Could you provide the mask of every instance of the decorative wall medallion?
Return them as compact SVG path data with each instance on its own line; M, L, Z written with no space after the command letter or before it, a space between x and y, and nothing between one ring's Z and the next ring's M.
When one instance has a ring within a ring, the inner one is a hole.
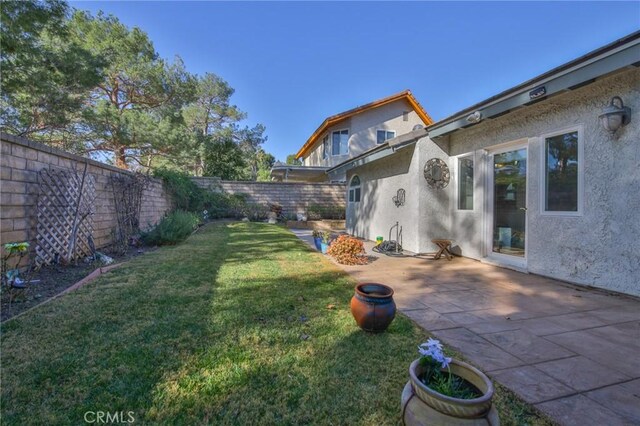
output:
M448 184L450 180L450 171L446 163L442 160L438 158L434 158L427 161L424 168L424 176L426 180L428 185L432 188L439 189L445 188Z

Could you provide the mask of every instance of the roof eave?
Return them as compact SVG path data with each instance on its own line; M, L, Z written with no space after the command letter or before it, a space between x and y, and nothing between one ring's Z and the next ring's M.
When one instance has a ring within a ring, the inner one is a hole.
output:
M481 119L479 122L509 113L514 110L580 87L606 75L631 66L639 66L640 50L640 31L627 42L614 47L607 45L608 50L597 54L592 53L570 62L573 66L563 66L556 68L557 72L549 72L457 113L428 127L429 137L437 138L461 129L472 126L478 123L468 121L469 114L480 112ZM533 92L543 92L543 96L533 97Z

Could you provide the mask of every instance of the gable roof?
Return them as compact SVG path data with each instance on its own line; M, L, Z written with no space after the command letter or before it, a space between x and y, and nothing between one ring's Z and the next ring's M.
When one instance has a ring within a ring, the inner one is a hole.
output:
M426 126L430 125L434 122L432 119L412 94L410 90L406 90L401 92L346 111L326 118L320 126L319 126L296 154L296 159L298 159L307 153L310 149L318 140L323 133L330 127L358 114L401 100L405 100L414 110Z

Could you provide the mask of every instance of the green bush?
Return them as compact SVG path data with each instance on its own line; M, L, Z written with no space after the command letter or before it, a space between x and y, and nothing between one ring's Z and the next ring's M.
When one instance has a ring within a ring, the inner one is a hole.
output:
M201 213L204 209L206 200L208 193L199 187L191 178L188 174L178 171L162 168L154 170L154 176L163 180L166 189L171 196L177 210Z
M189 175L182 172L162 168L154 171L154 176L162 179L167 190L171 196L177 210L196 213L200 216L210 219L231 218L239 219L247 216L251 221L263 220L268 217L269 207L265 205L247 203L247 194L230 194L220 191L205 190L196 185Z
M345 220L345 211L344 207L340 206L326 205L317 205L312 205L307 208L307 216L309 220L319 220L323 219L336 220Z
M186 239L197 227L200 221L198 216L193 213L177 210L164 217L154 228L147 232L142 232L142 239L145 244L152 245L174 245Z
M267 219L270 211L269 206L265 205L253 203L245 203L243 210L243 216L245 216L252 221L259 221Z
M213 219L226 218L239 218L244 217L247 203L246 200L246 194L229 194L222 192L208 192L204 194L204 207L209 214L209 217Z

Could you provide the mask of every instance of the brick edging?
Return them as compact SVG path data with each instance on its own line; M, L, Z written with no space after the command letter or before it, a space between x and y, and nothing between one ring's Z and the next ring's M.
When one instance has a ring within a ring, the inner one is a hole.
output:
M78 289L93 281L101 275L106 273L125 264L126 262L119 263L97 268L89 274L74 284L44 301L12 317L5 320L0 324L5 324L10 321L20 317L27 313L48 303L62 296Z

